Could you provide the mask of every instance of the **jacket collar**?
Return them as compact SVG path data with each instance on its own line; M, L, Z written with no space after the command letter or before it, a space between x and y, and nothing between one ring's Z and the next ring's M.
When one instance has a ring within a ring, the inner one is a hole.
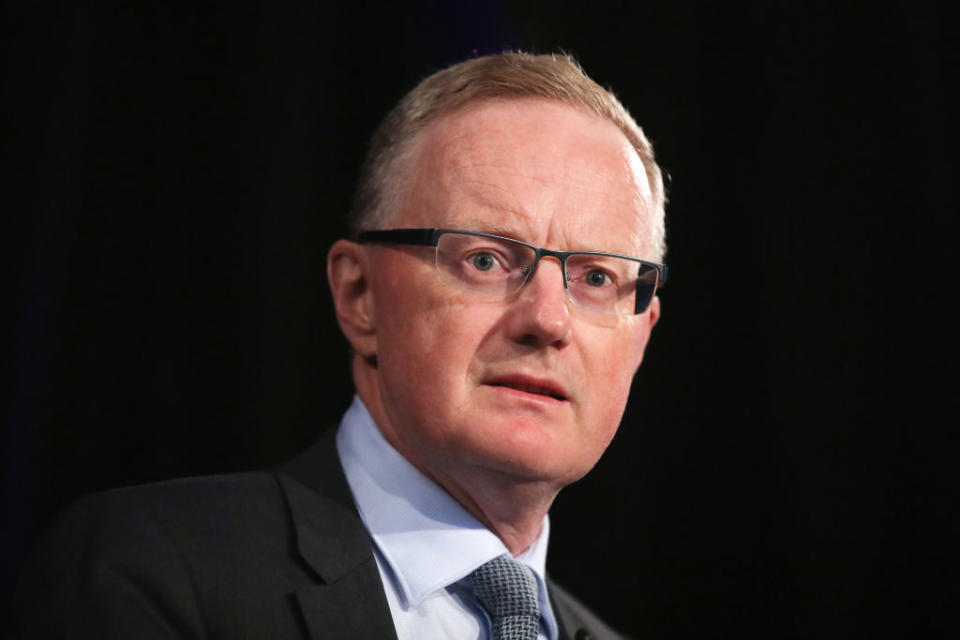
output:
M305 452L276 470L276 478L285 495L294 527L296 549L303 561L319 578L319 584L298 589L295 594L312 638L344 637L397 638L368 534L357 514L336 453L334 438L335 430L330 430Z

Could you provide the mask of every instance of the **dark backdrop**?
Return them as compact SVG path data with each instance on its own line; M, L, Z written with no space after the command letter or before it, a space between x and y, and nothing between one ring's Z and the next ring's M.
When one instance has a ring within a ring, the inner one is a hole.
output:
M577 9L530 3L406 2L383 6L104 2L95 8L7 6L3 18L5 188L1 198L10 308L3 352L8 429L3 436L3 591L37 531L67 502L92 490L177 476L264 467L284 460L337 420L351 398L346 346L335 325L324 275L325 251L339 237L365 140L388 107L425 74L465 57L510 48L574 52L594 79L613 87L654 141L670 180L668 234L671 281L662 294L663 310L619 435L593 474L559 496L548 568L614 624L641 638L873 637L942 631L959 590L946 552L957 532L949 480L955 425L932 407L952 394L946 345L953 289L933 277L955 242L944 226L953 213L948 68L957 49L946 2L900 3L584 3Z

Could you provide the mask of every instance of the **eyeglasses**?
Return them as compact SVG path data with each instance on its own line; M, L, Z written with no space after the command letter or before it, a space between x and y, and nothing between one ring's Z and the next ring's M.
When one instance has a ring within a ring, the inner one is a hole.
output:
M665 264L617 254L587 251L557 251L538 247L514 239L484 233L435 228L362 231L357 238L360 243L379 243L435 247L437 272L442 281L492 299L508 298L532 278L542 257L554 257L560 262L564 285L572 302L585 310L603 315L635 315L646 311L657 290L667 280L667 268Z

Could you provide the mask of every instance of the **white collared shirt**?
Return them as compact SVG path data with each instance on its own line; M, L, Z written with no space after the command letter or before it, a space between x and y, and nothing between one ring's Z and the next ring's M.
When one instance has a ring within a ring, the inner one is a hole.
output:
M456 583L485 562L509 552L503 542L441 488L412 465L385 440L360 398L356 396L342 420L337 435L337 449L360 516L375 542L374 552L399 640L412 640L460 638L482 640L489 637L487 618L469 593ZM528 550L515 559L531 567L537 579L541 614L540 640L557 640L558 630L545 585L545 564L550 522L545 516L540 534Z

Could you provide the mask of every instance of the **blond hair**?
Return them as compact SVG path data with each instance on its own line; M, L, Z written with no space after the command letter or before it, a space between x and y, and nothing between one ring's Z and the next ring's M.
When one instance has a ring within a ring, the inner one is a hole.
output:
M539 55L511 52L471 59L454 65L430 75L409 92L386 116L374 134L362 169L349 221L353 236L365 229L385 228L393 214L401 166L419 133L431 122L466 105L487 99L536 97L553 100L588 111L614 124L629 140L642 162L648 179L654 208L651 223L653 248L658 254L653 259L662 259L665 252L665 193L661 171L656 161L651 143L629 113L614 95L587 76L577 62L569 55Z

